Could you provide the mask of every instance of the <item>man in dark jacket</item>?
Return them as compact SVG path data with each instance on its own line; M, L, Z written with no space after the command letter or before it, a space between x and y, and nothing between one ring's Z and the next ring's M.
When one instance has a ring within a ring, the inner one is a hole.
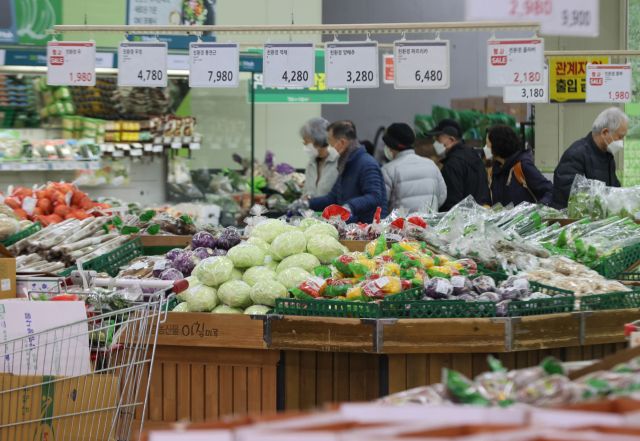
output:
M377 207L381 207L381 218L388 216L387 203L387 194L384 179L379 165L372 156L368 154L365 147L360 144L357 138L354 125L349 121L340 121L332 124L328 127L329 143L340 155L338 162L338 168L339 176L330 193L324 196L294 202L290 208L291 212L301 211L306 208L310 208L316 211L321 211L330 205L338 205L346 207L353 215L347 222L352 223L372 223Z
M471 194L477 202L481 202L488 189L488 182L487 173L483 161L474 149L464 144L462 137L462 128L456 120L444 119L431 131L425 132L425 135L436 136L434 147L438 154L445 153L445 157L440 161L443 165L441 172L447 187L447 198L445 202L440 208L441 213L447 211Z
M614 156L623 146L623 140L627 132L629 118L622 110L616 107L611 107L602 112L595 121L592 127L592 131L586 137L575 142L565 151L554 173L554 192L551 206L557 209L567 208L572 184L576 175L582 175L589 179L603 181L607 186L620 187L621 185L616 175L616 166Z

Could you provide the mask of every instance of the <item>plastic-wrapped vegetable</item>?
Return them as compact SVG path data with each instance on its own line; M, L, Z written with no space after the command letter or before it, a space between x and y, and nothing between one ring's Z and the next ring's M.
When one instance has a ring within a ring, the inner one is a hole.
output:
M208 312L213 310L218 305L218 297L216 289L205 285L199 285L189 290L190 292L187 301L187 306L190 312Z
M453 276L450 281L453 288L452 296L459 296L465 294L469 294L472 289L472 285L470 281L466 277L462 276Z
M252 228L250 233L250 237L258 237L265 241L266 243L271 244L276 237L281 234L285 232L285 227L283 223L279 220L274 219L270 219L265 222L259 224Z
M242 278L242 280L252 287L257 283L261 281L270 280L276 280L276 273L272 270L265 266L258 266L247 269Z
M499 317L507 317L508 313L508 304L512 301L510 300L503 300L496 305L496 315Z
M290 256L281 261L277 266L276 271L277 274L288 268L296 267L301 268L309 272L313 272L315 268L321 266L321 264L317 257L311 254L307 253L303 253L296 255Z
M300 254L305 252L307 243L304 234L298 231L296 232L281 234L275 238L271 244L271 255L277 260L282 260L292 255Z
M475 302L478 295L473 292L469 292L471 293L461 295L456 298L456 300L463 300L468 302L470 301Z
M239 308L233 307L228 306L230 305L220 305L213 309L212 313L219 314L243 314L244 310Z
M281 262L276 260L271 256L270 255L266 255L264 261L262 265L274 271L276 271L278 267Z
M307 247L307 251L318 258L321 262L330 263L332 259L336 258L343 254L343 247L338 240L330 236L324 235L315 235L308 240ZM308 233L313 227L307 230Z
M257 315L263 315L267 313L271 308L272 307L261 305L254 305L249 307L244 310L244 314Z
M488 276L479 276L472 281L473 288L477 293L481 294L487 292L495 292L496 288L494 279Z
M212 257L222 257L227 255L227 250L221 249L214 249L213 252Z
M530 294L530 284L527 278L523 276L515 275L516 276L511 276L505 281L500 284L500 287L512 287L518 289L520 292L521 296L525 296Z
M154 263L152 273L154 277L160 277L160 275L163 271L167 269L174 268L173 263L171 260L165 259L160 259Z
M202 231L195 234L192 238L191 249L203 248L207 248L214 249L216 246L216 242L215 238L212 234Z
M305 231L312 226L322 222L319 219L311 217L307 217L307 218L301 220L298 226L299 229L304 232Z
M185 252L176 257L173 262L173 267L182 273L186 277L190 276L197 263L201 260L192 253L190 252Z
M250 296L251 287L246 282L235 280L231 280L221 285L218 289L218 296L221 302L232 307L243 308L249 307L253 303Z
M180 280L184 279L184 276L179 270L172 268L168 269L165 269L160 275L160 280Z
M276 280L287 288L297 287L308 278L312 275L303 269L294 267L283 270L277 275Z
M275 305L275 299L280 298L289 298L289 293L286 287L280 283L274 280L265 280L257 283L251 288L250 295L254 303L274 307Z
M185 279L186 280L187 280L189 284L188 288L181 292L177 294L176 295L176 299L181 302L186 302L190 294L190 290L195 287L201 285L201 282L194 276L192 276Z
M201 247L196 249L191 253L200 260L203 260L209 257L213 257L215 256L214 251L214 249L210 248Z
M265 254L269 254L270 249L268 244L263 240L256 236L252 236L254 237L249 237L246 241L246 243L259 247Z
M425 295L433 299L447 299L452 295L453 291L453 287L448 279L439 277L436 277L424 282L424 287Z
M232 261L226 257L210 257L200 262L196 267L193 273L203 284L216 287L220 285L228 280L234 267Z
M502 300L518 300L521 296L521 292L518 288L511 286L507 286L505 287L499 287L496 289L496 293L501 296Z
M339 238L339 234L336 228L329 224L322 222L313 225L304 231L304 234L307 241L308 242L314 237L321 235L325 236L329 236L333 238L337 241Z
M218 237L216 243L217 249L228 250L242 242L242 239L236 228L232 227L226 227L221 233Z
M186 252L187 251L181 248L175 248L171 250L166 254L167 259L173 261L177 256Z
M494 292L485 292L476 298L476 301L481 302L494 302L498 303L498 302L502 301L502 297L498 294Z
M237 280L242 280L244 272L241 269L237 268L234 267L231 273L228 281Z
M259 247L248 244L241 244L232 248L228 251L227 256L233 263L235 267L242 268L247 268L260 265L264 262L265 254Z
M184 302L179 304L171 311L174 312L190 312L188 306L186 302Z

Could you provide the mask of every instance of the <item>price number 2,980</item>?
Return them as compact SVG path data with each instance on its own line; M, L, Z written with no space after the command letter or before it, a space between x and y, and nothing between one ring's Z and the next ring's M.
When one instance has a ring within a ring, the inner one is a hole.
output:
M415 80L424 83L425 81L430 82L441 81L443 77L443 74L441 70L429 70L425 71L424 76L419 69L415 73Z
M283 80L289 83L292 81L296 82L307 81L308 81L309 77L308 71L291 71L289 75L287 71L285 71L282 76L282 80Z

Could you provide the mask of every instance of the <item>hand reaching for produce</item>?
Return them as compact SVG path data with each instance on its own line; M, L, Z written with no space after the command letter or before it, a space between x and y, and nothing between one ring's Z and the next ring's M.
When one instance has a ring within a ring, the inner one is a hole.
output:
M288 212L292 215L299 215L305 210L310 208L309 202L308 198L302 198L293 202L289 207Z

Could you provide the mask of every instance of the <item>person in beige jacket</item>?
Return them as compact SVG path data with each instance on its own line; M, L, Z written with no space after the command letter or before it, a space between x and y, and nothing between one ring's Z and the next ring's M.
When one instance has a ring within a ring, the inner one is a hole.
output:
M305 183L302 194L303 196L316 197L328 195L339 175L338 170L338 160L340 156L336 150L329 145L329 136L327 130L329 123L324 118L313 118L303 125L300 130L300 134L304 142L304 151L310 160L306 167L305 174Z

